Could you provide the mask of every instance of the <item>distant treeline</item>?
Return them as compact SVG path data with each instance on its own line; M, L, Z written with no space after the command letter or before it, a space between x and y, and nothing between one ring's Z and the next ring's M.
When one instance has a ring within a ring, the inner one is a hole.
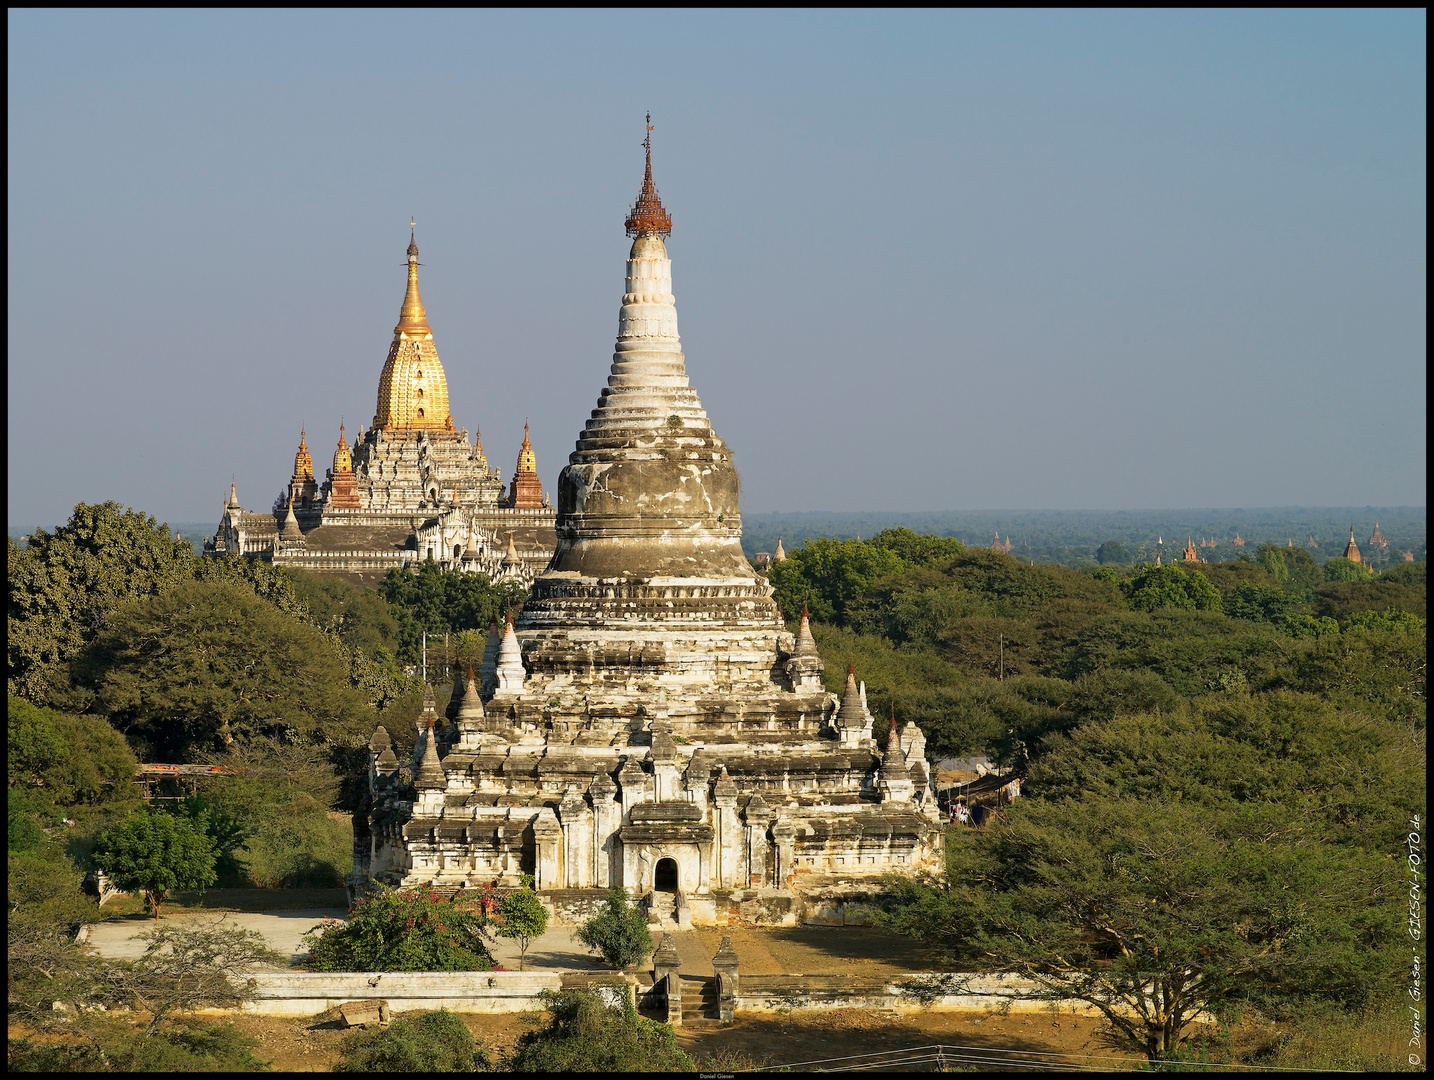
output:
M1167 556L1178 555L1189 537L1207 561L1226 561L1268 543L1306 547L1319 563L1342 554L1353 524L1357 543L1367 555L1367 543L1376 523L1390 547L1382 562L1397 562L1407 550L1420 562L1425 558L1427 508L1403 507L1282 507L1239 509L1123 510L1094 511L996 510L897 512L776 512L743 514L743 547L748 556L774 551L779 535L787 548L803 544L808 538L869 538L887 528L906 527L916 533L956 538L969 546L990 546L996 534L1012 544L1011 555L1041 564L1077 565L1094 561L1095 549L1107 541L1116 540L1137 556L1153 558L1160 539ZM216 523L176 522L167 526L200 551L203 540L213 535ZM11 525L9 534L18 538L35 530ZM1232 543L1237 534L1248 543L1242 548ZM1215 548L1199 546L1202 540L1217 540ZM1318 547L1307 546L1312 536Z
M1398 561L1406 550L1422 561L1425 557L1427 508L1407 507L1349 507L1082 511L996 510L897 512L776 512L743 514L743 546L748 556L774 551L779 535L788 551L811 538L872 537L886 528L905 527L917 533L956 538L969 546L990 547L996 534L1012 544L1011 555L1040 564L1076 565L1093 561L1096 548L1105 541L1116 540L1136 555L1153 558L1160 539L1167 557L1177 556L1189 537L1206 561L1226 561L1270 543L1306 548L1319 562L1342 554L1353 524L1360 549L1368 554L1367 541L1377 523L1390 547L1384 561ZM1247 543L1243 548L1232 544L1237 534ZM1199 546L1202 540L1218 541L1214 548ZM1312 535L1318 547L1307 546Z

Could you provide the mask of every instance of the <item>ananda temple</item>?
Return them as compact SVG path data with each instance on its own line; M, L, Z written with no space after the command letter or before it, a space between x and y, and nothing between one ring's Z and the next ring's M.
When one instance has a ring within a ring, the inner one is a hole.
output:
M445 722L428 698L412 759L399 761L388 731L378 727L370 743L370 804L356 820L354 889L372 882L460 887L519 883L523 874L560 910L579 912L618 885L647 907L650 919L712 926L729 920L842 922L876 890L883 875L941 868L941 831L919 727L874 721L853 671L840 698L822 688L822 659L804 616L795 636L742 551L737 469L690 382L680 343L667 240L673 225L653 183L649 135L646 177L626 221L629 251L615 348L607 380L557 483L556 551L516 621L492 629L480 671L468 673Z
M408 281L399 319L379 382L376 411L367 433L360 427L350 444L341 421L331 467L319 484L303 429L291 479L268 512L251 512L240 506L233 482L215 536L204 545L206 555L237 553L320 574L344 576L358 585L374 585L390 569L430 558L448 570L484 573L493 581L514 580L526 585L546 566L554 549L554 512L543 490L527 429L511 482L505 486L498 470L489 466L476 430L470 443L467 429L456 429L450 412L447 380L418 289L418 248L412 235L408 253Z

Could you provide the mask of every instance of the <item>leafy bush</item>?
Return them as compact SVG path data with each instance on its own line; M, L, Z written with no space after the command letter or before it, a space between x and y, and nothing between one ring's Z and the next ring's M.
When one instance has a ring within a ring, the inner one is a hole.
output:
M255 1057L253 1051L261 1045L258 1039L244 1034L231 1022L210 1023L191 1019L181 1020L171 1027L148 1035L130 1030L127 1022L117 1019L91 1018L87 1025L85 1043L41 1044L22 1039L9 1039L7 1067L11 1071L58 1072L167 1072L268 1071L271 1064Z
M566 1072L575 1071L625 1073L696 1071L693 1060L677 1046L675 1032L667 1025L639 1016L632 1004L608 1006L595 993L569 990L556 992L543 991L548 1017L541 1027L521 1035L508 1068L521 1072Z
M609 889L608 897L602 909L578 928L577 937L587 947L600 953L606 963L615 968L625 969L634 966L650 953L653 947L646 920L638 909L629 903L626 888Z
M350 1032L340 1044L341 1058L333 1070L343 1072L452 1072L485 1071L491 1068L491 1062L460 1017L444 1009L395 1020L385 1029L361 1029Z
M472 897L457 895L449 902L422 884L414 889L383 890L352 905L347 922L329 922L310 931L303 939L311 951L303 966L310 971L490 971L496 968L486 940L490 914L496 904L489 887Z
M1406 611L1391 608L1380 611L1363 611L1351 615L1346 623L1346 629L1353 628L1393 631L1402 631L1423 636L1427 631L1427 624L1424 618Z
M52 927L11 923L7 929L9 1019L35 1032L80 1040L77 1045L10 1041L9 1068L24 1071L182 1071L257 1070L268 1066L251 1055L258 1043L227 1023L213 1024L175 1015L196 1008L234 1008L252 995L253 983L244 978L258 968L283 962L256 932L225 926L186 928L170 921L143 935L145 953L133 962L90 956ZM62 1013L51 1008L56 1000L69 1007ZM130 1011L117 1016L118 1006Z
M236 853L249 837L248 831L225 812L211 809L204 797L192 796L180 801L160 804L160 809L189 821L196 829L203 830L209 838L214 849L216 880L219 887L242 887L248 883L248 870Z
M98 921L100 916L96 901L82 891L82 875L61 852L51 851L51 844L20 851L13 848L7 853L7 894L10 921L53 927L71 927L81 923Z

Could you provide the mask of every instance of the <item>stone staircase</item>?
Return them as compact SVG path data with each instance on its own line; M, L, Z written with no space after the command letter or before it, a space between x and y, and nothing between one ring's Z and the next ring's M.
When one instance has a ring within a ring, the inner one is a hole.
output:
M669 892L655 891L650 894L648 914L648 921L650 925L666 928L673 928L677 927L676 914L676 895Z
M719 1016L718 986L716 978L684 975L681 979L682 1005L681 1015L684 1022L691 1020L717 1020Z

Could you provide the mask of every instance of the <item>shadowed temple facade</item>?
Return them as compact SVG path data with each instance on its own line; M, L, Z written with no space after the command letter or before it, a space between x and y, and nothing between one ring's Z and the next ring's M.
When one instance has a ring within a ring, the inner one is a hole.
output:
M616 346L606 384L557 483L556 550L516 622L492 630L481 670L468 673L445 722L427 702L412 760L399 761L387 731L379 727L370 745L370 808L356 829L354 888L376 882L466 887L533 874L537 888L575 918L617 885L644 904L652 921L686 923L844 921L848 906L871 898L883 874L941 868L941 832L919 728L874 722L853 671L840 698L822 688L823 665L805 615L795 636L742 552L737 470L690 383L679 339L667 240L672 224L653 184L649 136L646 176L625 224L631 238Z
M488 464L478 433L454 428L446 377L418 291L418 247L412 237L408 250L408 280L398 324L380 377L375 414L367 433L361 428L349 443L341 422L330 468L320 484L303 430L290 482L268 513L244 510L232 483L217 532L205 545L206 555L236 553L321 574L342 576L360 585L374 586L388 570L429 558L451 570L486 573L493 581L514 579L526 585L546 566L554 548L554 512L542 488L527 430L511 483L505 487L499 472Z

